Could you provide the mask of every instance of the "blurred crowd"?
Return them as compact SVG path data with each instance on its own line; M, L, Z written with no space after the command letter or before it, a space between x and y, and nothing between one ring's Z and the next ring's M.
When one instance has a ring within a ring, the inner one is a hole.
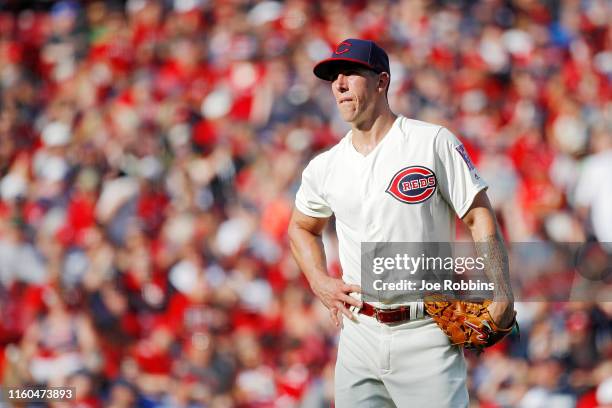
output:
M295 265L288 247L286 231L302 169L312 156L336 143L348 129L337 114L328 84L315 78L311 68L344 37L372 38L389 52L391 63L390 107L398 114L447 126L459 136L490 186L489 193L507 241L612 242L612 7L607 0L386 1L132 0L124 1L0 1L0 383L9 386L36 384L76 386L78 407L325 407L332 401L334 352L338 333ZM474 407L612 407L612 304L594 298L589 301L517 303L521 333L479 356L468 352L470 396ZM333 228L324 234L330 272L340 274Z

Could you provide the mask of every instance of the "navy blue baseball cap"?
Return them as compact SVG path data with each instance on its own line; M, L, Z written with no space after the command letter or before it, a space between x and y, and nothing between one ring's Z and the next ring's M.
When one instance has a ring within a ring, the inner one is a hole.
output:
M337 45L330 58L321 61L315 65L313 71L316 76L324 80L331 81L339 68L352 64L357 64L365 67L377 73L386 72L390 74L389 61L387 53L373 41L358 39L346 39Z

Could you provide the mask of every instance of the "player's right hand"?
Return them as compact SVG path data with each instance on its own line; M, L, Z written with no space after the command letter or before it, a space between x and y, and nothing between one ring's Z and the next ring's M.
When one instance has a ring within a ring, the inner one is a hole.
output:
M328 309L330 313L333 322L338 328L341 324L341 320L337 314L340 312L350 319L355 320L353 313L347 309L346 304L360 308L362 307L362 302L350 296L349 293L361 293L361 288L357 285L348 284L340 279L327 276L317 280L311 285L312 289L315 294Z

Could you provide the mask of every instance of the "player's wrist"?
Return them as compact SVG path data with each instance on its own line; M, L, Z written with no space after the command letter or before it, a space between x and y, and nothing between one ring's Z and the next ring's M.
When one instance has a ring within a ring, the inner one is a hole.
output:
M493 322L497 327L501 329L505 329L509 327L513 324L515 315L513 302L504 301L500 302L494 302L488 307L489 313Z
M320 293L322 288L327 280L331 279L333 279L323 272L319 272L309 280L309 284L312 291L316 294Z

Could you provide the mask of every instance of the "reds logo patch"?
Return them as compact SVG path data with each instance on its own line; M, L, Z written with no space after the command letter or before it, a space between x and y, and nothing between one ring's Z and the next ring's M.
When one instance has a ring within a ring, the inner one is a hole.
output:
M423 166L410 166L398 171L392 178L386 191L396 199L404 203L413 204L422 203L431 197L435 192L437 185L437 181L433 171Z

